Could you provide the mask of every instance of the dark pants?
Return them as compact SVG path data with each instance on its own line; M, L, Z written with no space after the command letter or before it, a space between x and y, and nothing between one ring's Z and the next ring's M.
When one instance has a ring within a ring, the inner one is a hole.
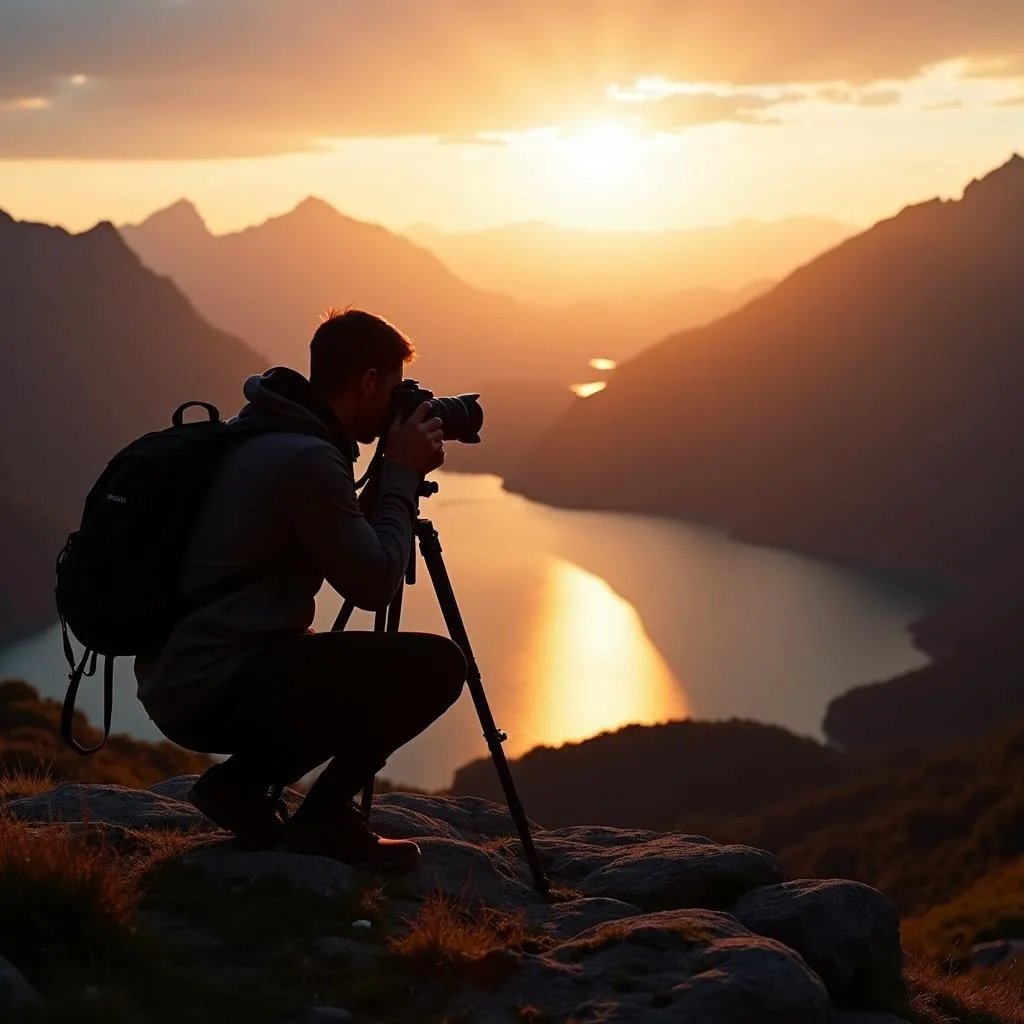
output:
M295 636L270 642L257 649L237 673L216 705L194 719L163 730L171 740L191 750L231 755L224 766L241 781L265 788L292 784L326 761L330 761L309 791L299 812L305 821L330 819L384 766L388 757L439 718L459 697L468 671L462 651L446 637L427 633L350 631Z

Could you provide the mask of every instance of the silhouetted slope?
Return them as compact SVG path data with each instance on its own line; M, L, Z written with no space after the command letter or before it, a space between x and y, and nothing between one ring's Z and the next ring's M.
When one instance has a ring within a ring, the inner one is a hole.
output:
M714 324L675 336L620 367L605 391L573 407L511 484L529 495L561 505L642 509L709 520L771 542L870 562L946 572L958 578L984 579L1021 551L1020 517L1024 511L1024 432L1018 425L1020 383L1024 377L1024 289L1020 286L1024 252L1024 160L1017 159L968 189L961 202L931 202L909 209L819 258L767 294Z
M745 219L722 225L663 231L593 231L569 229L545 223L518 223L472 232L445 232L421 223L406 230L403 234L437 254L455 273L474 286L505 291L525 302L563 303L588 300L619 301L672 293L682 284L695 289L739 289L758 279L778 279L856 232L854 228L831 219L794 217L772 222Z
M959 604L928 618L914 630L916 644L938 660L933 664L886 682L857 687L830 701L822 727L829 739L847 749L878 749L899 741L939 745L989 732L995 724L1024 717L1024 685L1020 684L1024 665L1024 632L1021 628L1024 594L1019 580L995 590L973 595L968 604ZM1008 565L1011 576L1020 566Z
M689 815L746 815L792 798L814 787L838 784L846 779L846 764L839 752L775 726L736 720L725 722L678 722L655 726L632 726L557 748L538 747L512 763L516 786L531 817L549 827L589 823L648 829L671 829ZM490 758L470 763L456 772L451 790L453 795L474 795L497 801L504 798Z
M1024 719L978 741L947 748L900 771L871 772L843 787L817 791L740 822L715 821L716 838L753 844L776 852L794 877L850 877L884 889L903 914L913 914L951 898L981 878L1024 854Z
M109 458L139 433L169 425L172 412L182 402L199 398L217 403L223 415L233 414L244 402L240 389L245 375L263 370L267 363L237 339L207 325L172 283L146 270L113 227L106 222L78 236L44 225L18 222L0 212L0 358L5 396L0 406L0 463L26 500L52 510L61 521L78 523L86 492Z
M70 528L62 524L46 510L19 497L0 479L0 601L0 644L47 625L55 616L53 591L55 560Z
M528 377L566 384L586 380L588 360L599 356L619 358L635 353L675 323L702 323L748 299L750 292L680 294L617 307L596 303L552 308L527 306L497 292L472 288L450 271L434 254L381 227L346 217L324 202L310 197L288 213L239 232L215 237L203 228L196 211L181 202L138 225L121 228L124 237L150 267L173 278L208 319L246 338L271 360L304 369L308 360L308 343L322 311L331 306L354 305L384 315L415 339L421 355L412 372L435 390L479 390L481 380Z
M0 784L6 774L23 773L54 778L139 787L146 787L176 775L202 772L213 762L205 755L186 750L168 741L150 742L135 739L121 733L111 734L103 749L88 757L81 757L65 744L60 735L61 702L39 695L34 687L22 680L0 680ZM74 736L84 745L95 746L104 737L83 712L75 710L73 725Z

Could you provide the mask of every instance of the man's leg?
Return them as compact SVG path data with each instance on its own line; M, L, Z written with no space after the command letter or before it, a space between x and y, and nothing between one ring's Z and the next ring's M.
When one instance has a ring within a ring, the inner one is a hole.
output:
M219 769L220 782L242 794L265 794L268 788L294 782L331 758L295 816L294 834L307 844L321 841L323 832L350 822L351 798L399 747L420 733L456 701L466 677L466 664L460 650L448 639L430 634L353 631L299 636L267 643L239 672L206 729L219 735L216 748L233 754ZM210 803L204 811L217 820Z

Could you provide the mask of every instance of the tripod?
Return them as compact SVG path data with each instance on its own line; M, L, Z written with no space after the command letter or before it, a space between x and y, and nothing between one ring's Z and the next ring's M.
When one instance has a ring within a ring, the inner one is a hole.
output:
M438 533L430 520L418 518L418 508L414 532L450 637L462 651L468 666L467 683L493 760L505 795L507 806L516 826L533 877L535 888L545 897L549 895L550 883L542 868L502 745L508 736L496 726L483 687L481 676L444 562ZM405 585L416 582L416 545L414 541L405 577L387 608L376 612L374 629L378 631L397 632L399 627ZM345 600L331 631L344 630L356 606ZM375 780L371 778L362 791L363 810L369 814ZM417 497L427 497L437 492L439 484L425 481L420 487Z

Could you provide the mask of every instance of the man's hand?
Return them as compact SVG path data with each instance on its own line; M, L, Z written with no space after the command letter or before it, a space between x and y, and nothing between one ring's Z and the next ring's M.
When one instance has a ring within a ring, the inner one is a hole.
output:
M394 423L388 434L385 447L385 457L402 464L424 476L440 467L444 462L442 421L436 417L425 419L431 407L429 402L423 402L404 423Z

